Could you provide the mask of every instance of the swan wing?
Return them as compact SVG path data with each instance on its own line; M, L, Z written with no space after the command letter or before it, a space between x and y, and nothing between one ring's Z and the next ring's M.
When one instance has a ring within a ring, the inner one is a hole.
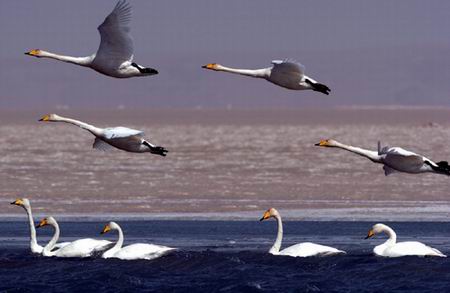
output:
M131 62L133 58L133 40L130 34L130 29L129 25L131 20L131 6L124 0L118 2L113 10L106 18L102 24L98 28L101 38L100 46L96 54L95 61L118 69L123 63L127 61Z
M286 248L279 252L279 255L286 255L296 257L322 256L326 256L331 255L345 253L344 251L331 247L317 244L308 242L300 243Z
M283 61L279 60L273 60L272 63L273 64L272 71L281 72L282 72L286 74L294 74L303 77L305 73L305 68L301 63L291 60L288 59Z
M114 149L114 147L109 144L101 139L96 137L94 141L93 148L97 150L106 151L108 151Z
M406 242L398 242L393 246L386 249L383 256L391 257L410 256L434 256L447 257L443 253L436 249L428 246L420 242L412 241Z
M423 157L415 154L409 155L402 154L390 152L385 155L383 162L389 166L389 167L399 171L412 172L419 171L423 165L424 161Z
M139 243L137 243L124 247L114 254L114 257L127 260L140 259L144 259L149 260L157 258L163 255L169 251L174 249L169 247L159 245Z
M114 127L112 128L105 128L103 132L104 137L107 139L125 138L133 136L137 136L142 137L145 133L142 131L124 127Z
M57 251L55 255L59 257L87 257L91 256L95 252L100 251L107 248L111 242L106 240L99 240L87 238L83 239L76 240L68 244Z

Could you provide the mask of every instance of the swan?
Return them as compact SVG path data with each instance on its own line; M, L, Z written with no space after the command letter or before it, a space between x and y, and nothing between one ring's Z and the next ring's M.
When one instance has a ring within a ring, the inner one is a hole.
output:
M24 208L28 216L30 231L30 246L32 253L41 254L43 250L43 247L37 243L36 232L35 228L32 214L30 201L26 198L20 198L10 203L13 205L22 206L20 207ZM64 243L59 243L55 244L55 248L60 248L68 244L70 242L62 242Z
M48 217L41 220L39 224L35 227L37 228L44 227L42 226L50 225L54 227L55 231L54 235L49 242L43 249L42 255L46 256L67 257L87 257L91 256L95 253L106 249L112 244L110 241L104 240L98 240L89 238L81 239L70 242L66 245L56 250L52 250L59 237L60 232L59 225L53 217Z
M101 232L101 234L107 233L112 230L117 230L119 235L118 240L114 246L102 254L102 258L116 258L124 260L131 260L142 259L149 260L157 258L161 256L174 249L169 247L151 244L139 243L133 244L123 247L122 247L124 239L122 230L118 224L114 222L109 222L104 228Z
M136 130L124 127L99 128L77 120L60 116L56 114L49 114L44 116L38 121L49 122L63 122L75 125L90 132L96 137L93 146L94 149L106 151L114 147L129 152L143 153L148 152L166 157L167 150L160 146L155 146L143 138L144 132L139 130Z
M280 251L283 234L283 230L281 217L278 211L274 208L270 208L265 212L260 220L261 221L268 219L272 217L276 219L278 226L278 230L277 237L273 246L270 248L269 253L273 255L285 255L295 257L325 256L339 254L345 254L345 251L339 250L335 248L331 247L308 242L296 244Z
M390 257L413 256L430 256L447 257L443 253L436 249L428 246L420 242L415 241L401 242L396 243L396 234L393 229L386 225L379 223L373 226L371 230L369 230L368 234L365 239L370 238L377 234L382 232L386 233L389 237L387 241L380 245L376 246L373 250L374 254L379 256Z
M373 162L383 164L383 169L386 176L396 172L403 172L413 174L424 173L428 172L450 176L450 165L445 161L435 162L423 156L401 148L399 147L386 147L381 148L381 143L378 141L378 151L373 151L347 145L341 143L331 139L321 141L314 145L324 147L334 147L346 150L367 158Z
M42 58L49 58L90 68L105 75L117 78L126 78L142 76L148 76L158 74L158 71L152 68L146 68L133 62L133 39L130 34L131 6L125 0L118 2L112 12L106 18L102 24L98 28L101 38L100 45L96 53L85 57L78 57L66 56L53 53L38 49L35 49L25 53L27 55Z
M212 63L202 66L202 68L217 71L222 71L237 74L258 78L262 78L279 86L293 90L313 90L328 95L331 90L325 85L320 83L305 75L305 67L301 64L292 60L274 60L272 63L272 67L260 69L238 69L226 67L216 63Z

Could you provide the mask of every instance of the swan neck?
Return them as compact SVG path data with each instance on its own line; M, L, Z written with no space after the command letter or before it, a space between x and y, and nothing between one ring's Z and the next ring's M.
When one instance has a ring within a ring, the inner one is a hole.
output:
M258 78L267 78L268 76L267 70L265 69L254 69L256 70L248 69L239 69L222 66L218 66L217 69L218 71L222 71L231 73L243 75Z
M389 238L388 239L385 243L386 245L391 246L396 244L396 239L397 237L395 231L389 227L385 227L383 231L387 234Z
M57 60L82 66L89 66L92 62L92 58L91 56L83 57L77 57L62 55L57 54L41 50L40 57L48 58Z
M50 251L53 249L57 242L59 238L60 232L59 225L56 223L52 223L51 225L53 226L55 231L53 236L49 242L44 248L43 254L47 256L53 255L54 253Z
M279 252L281 248L282 241L283 235L283 229L281 217L282 216L278 215L274 217L277 221L277 225L278 229L277 236L275 242L269 251L269 253L275 254Z
M124 238L122 230L119 225L115 228L118 232L118 239L115 245L111 248L105 252L103 253L103 257L106 258L112 257L115 253L121 249L123 245Z
M33 251L36 247L38 247L36 235L36 230L34 225L34 221L32 215L31 207L29 206L28 205L25 209L28 216L30 231L30 245Z
M374 162L376 162L381 163L381 159L377 152L364 149L357 147L351 146L336 142L336 143L335 147L343 149L359 155L367 158Z
M102 133L102 129L98 128L94 126L81 121L69 118L59 116L55 121L63 122L75 125L83 129L87 130L96 136L100 136Z

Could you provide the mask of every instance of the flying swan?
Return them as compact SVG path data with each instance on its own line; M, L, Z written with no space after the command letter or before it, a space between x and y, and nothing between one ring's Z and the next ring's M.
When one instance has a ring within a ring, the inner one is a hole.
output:
M273 66L268 68L258 69L253 70L249 69L238 69L226 67L216 63L212 63L202 66L202 68L217 71L222 71L237 74L258 78L262 78L279 86L293 90L313 90L328 95L331 90L325 85L320 83L305 75L305 67L300 63L290 60L274 60L272 62Z
M450 165L445 161L435 162L423 156L403 149L399 147L388 147L386 146L382 148L380 142L378 142L378 151L373 151L347 145L341 143L331 139L321 141L314 145L325 147L333 147L343 149L367 158L373 162L376 163L384 164L383 169L386 176L396 172L402 172L414 174L430 172L450 176Z
M108 15L104 21L98 28L101 38L100 45L96 53L92 55L84 57L78 57L66 56L53 53L38 49L32 50L24 54L40 58L49 58L90 68L105 75L117 78L125 78L141 76L146 76L158 74L158 71L152 68L146 68L133 62L133 39L130 34L130 29L129 24L131 20L131 6L124 0L117 3L113 11Z
M99 128L77 120L60 116L56 114L49 114L42 117L39 121L48 122L63 122L75 125L90 132L96 137L94 141L93 148L96 149L106 151L114 147L124 151L139 153L149 152L158 155L165 156L168 151L163 147L154 145L143 138L144 132L139 130L136 130L124 127Z
M32 253L41 254L43 250L43 247L37 243L36 233L35 226L32 214L30 201L26 198L21 198L17 199L13 202L10 204L20 206L25 209L26 213L27 213L28 217L30 232L30 246ZM54 248L60 248L70 243L68 242L62 242L64 243L59 243L55 244Z
M53 250L55 243L58 241L60 233L59 225L53 217L47 217L40 221L40 223L35 227L38 228L48 225L54 226L55 231L53 236L49 242L43 249L42 255L46 256L67 257L88 257L93 255L94 253L102 251L108 248L111 244L111 242L106 240L98 240L89 238L81 239L70 242L66 245L57 250Z
M101 233L102 234L106 233L112 230L117 230L119 236L118 240L114 246L102 254L102 258L116 258L124 260L131 260L142 259L149 260L157 258L161 256L174 249L169 247L151 244L139 243L133 244L123 247L124 238L122 230L118 224L114 222L109 222L104 228Z
M389 237L387 241L380 245L376 246L373 250L374 254L379 256L390 257L413 256L430 256L447 257L443 253L436 249L428 246L420 242L415 241L401 242L396 242L397 237L395 232L388 226L380 223L373 226L371 230L370 229L367 236L365 239L370 238L377 234L382 232L386 233Z
M277 237L273 246L270 248L269 253L273 255L285 255L295 257L325 256L333 255L338 254L345 254L345 251L339 250L335 248L331 247L308 242L296 244L280 251L283 234L283 230L281 217L278 211L274 208L270 208L270 209L266 211L260 221L268 219L272 217L276 219L278 226L278 230Z

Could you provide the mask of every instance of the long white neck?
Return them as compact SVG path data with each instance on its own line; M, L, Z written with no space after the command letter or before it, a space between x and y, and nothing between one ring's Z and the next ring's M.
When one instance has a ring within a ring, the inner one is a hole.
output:
M275 218L277 221L278 230L277 235L275 242L271 248L270 247L269 253L274 254L276 254L280 252L282 242L283 234L283 229L281 217L280 215L276 215Z
M87 130L96 136L101 136L103 132L103 129L99 128L81 121L76 120L74 119L58 116L58 118L53 120L54 121L63 122L75 125L83 129Z
M59 226L57 223L53 223L49 225L51 225L54 227L55 231L53 236L46 246L44 247L43 251L43 255L46 256L52 256L56 254L56 252L52 252L51 250L53 249L59 238L60 232Z
M388 235L389 238L388 239L384 244L388 246L392 246L396 244L396 238L397 238L396 234L394 230L387 226L384 226L383 231L384 232Z
M269 69L257 69L253 70L249 69L238 69L226 67L221 65L217 65L216 70L218 71L222 71L237 74L253 77L258 78L266 78L270 75L269 73Z
M82 57L76 57L61 55L41 50L40 51L39 57L55 59L61 61L70 63L82 66L87 66L88 68L91 64L93 59L92 56Z
M123 244L124 238L122 230L119 225L115 228L118 232L118 240L114 246L110 249L105 252L104 251L103 257L106 258L113 256L115 253L121 249Z
M343 143L336 142L335 145L335 147L343 149L359 155L367 158L374 162L379 163L381 163L381 158L376 151L372 151L364 149L358 147L354 147L349 145L341 144Z
M35 253L41 253L43 249L42 246L38 245L36 235L36 230L34 225L34 221L32 215L31 207L29 206L28 205L25 209L28 216L30 231L30 247L32 252Z

